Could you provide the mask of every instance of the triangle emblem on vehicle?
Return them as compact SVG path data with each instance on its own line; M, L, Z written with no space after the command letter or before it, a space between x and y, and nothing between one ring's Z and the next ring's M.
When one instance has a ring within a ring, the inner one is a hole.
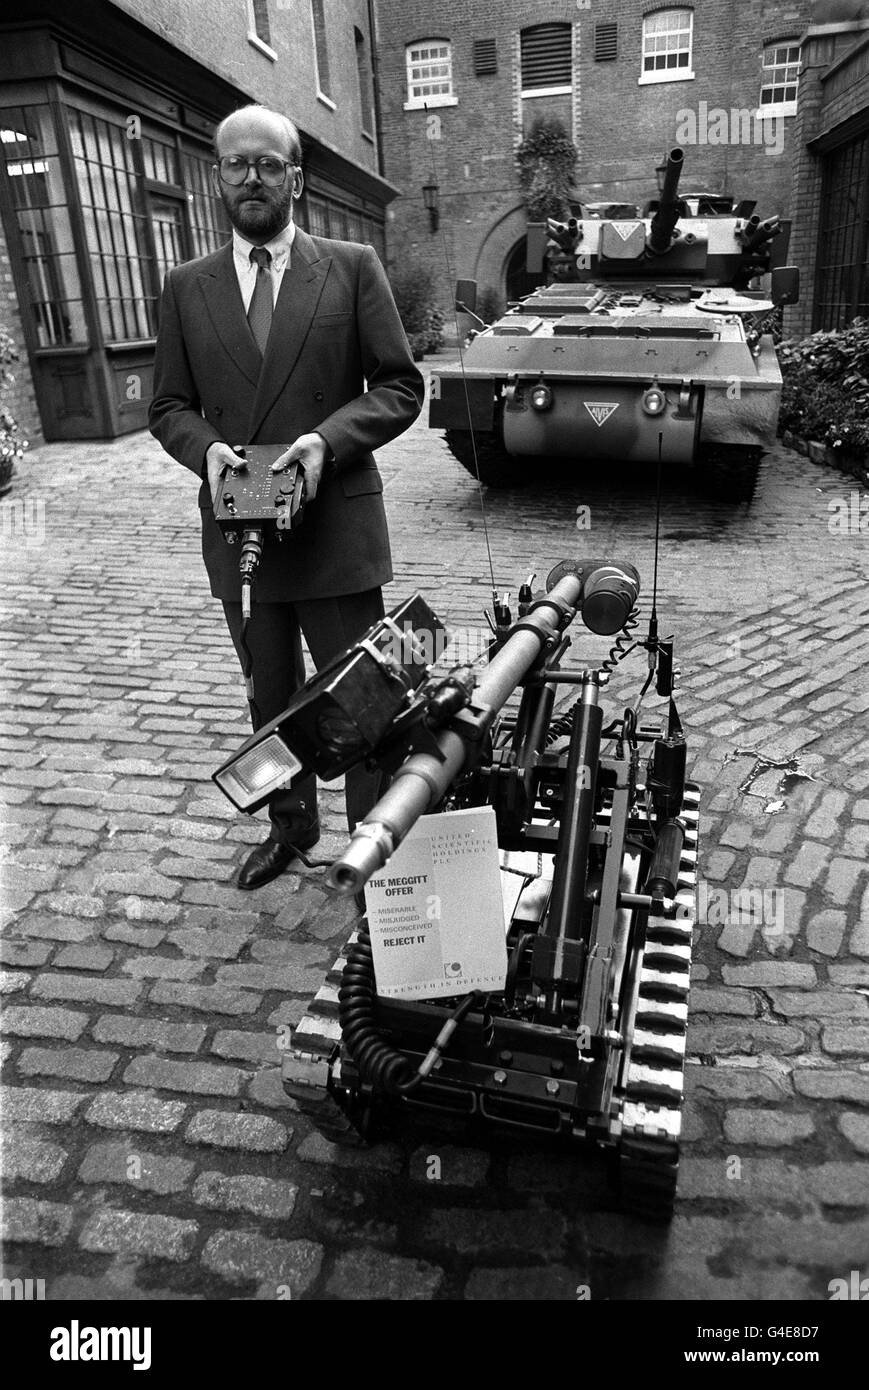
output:
M618 408L618 402L591 402L585 401L583 404L594 422L598 428L602 426Z
M623 241L627 241L638 227L642 225L636 221L624 222L619 222L613 221L610 224Z

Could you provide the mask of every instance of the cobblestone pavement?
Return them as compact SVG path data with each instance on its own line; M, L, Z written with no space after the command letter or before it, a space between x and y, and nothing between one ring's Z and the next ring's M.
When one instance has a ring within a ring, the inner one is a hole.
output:
M867 535L835 529L836 499L860 506L855 484L779 448L767 460L752 509L699 500L685 475L665 478L660 579L662 631L676 630L684 675L681 708L702 800L701 906L689 1040L687 1131L676 1216L668 1233L619 1214L599 1156L551 1154L499 1139L488 1150L412 1136L363 1151L327 1144L282 1095L277 1046L319 985L352 923L347 906L327 899L317 870L288 875L251 896L231 886L232 871L263 827L236 815L211 784L210 773L247 731L242 682L199 558L194 483L144 434L106 444L51 445L28 458L4 507L7 698L1 733L8 811L3 868L3 1100L6 1275L46 1279L48 1298L572 1299L587 1289L592 1299L827 1299L829 1280L869 1271L869 804ZM381 454L396 562L394 601L418 586L452 626L477 626L489 589L477 491L440 439L421 424ZM538 476L531 490L486 495L498 588L567 556L607 551L635 562L650 587L654 496L649 477L613 468L587 483ZM343 844L340 789L324 791L325 852ZM743 888L759 893L760 920L744 921L728 895ZM581 655L596 661L604 646L578 639ZM589 506L590 530L576 530L577 506Z

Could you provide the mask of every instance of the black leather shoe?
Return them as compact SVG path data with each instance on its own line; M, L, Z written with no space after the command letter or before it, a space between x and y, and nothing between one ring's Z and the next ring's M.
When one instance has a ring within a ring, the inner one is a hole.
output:
M320 825L317 823L299 832L293 845L277 842L270 835L264 844L254 849L239 871L236 882L239 888L247 890L258 888L273 880L286 870L297 857L297 850L305 851L314 846L320 838Z

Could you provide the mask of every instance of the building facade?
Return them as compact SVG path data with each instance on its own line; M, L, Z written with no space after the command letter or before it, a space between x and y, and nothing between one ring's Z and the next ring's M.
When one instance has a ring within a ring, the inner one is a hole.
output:
M869 317L869 4L858 7L866 17L809 26L801 48L801 98L798 116L793 190L794 228L791 257L803 269L801 303L789 311L789 330L796 335L842 327L857 316Z
M812 11L811 0L701 0L691 4L655 4L653 0L613 0L605 8L586 0L447 0L388 0L388 25L381 24L380 69L384 174L404 190L388 220L388 263L419 262L438 275L444 307L449 303L449 275L472 278L503 302L531 288L524 274L525 209L519 195L514 151L539 114L559 118L577 148L576 195L582 202L621 201L641 205L656 192L655 167L669 148L680 144L686 152L681 191L710 191L757 199L760 216L791 214L796 115L799 108L799 43Z
M383 255L386 208L398 191L383 177L378 148L373 22L369 0L120 0L6 0L0 20L0 175L2 308L0 322L15 338L21 357L9 406L32 441L110 437L143 427L147 420L160 289L167 267L217 248L229 235L222 207L210 185L213 131L220 118L249 101L262 101L294 118L302 135L306 188L297 213L300 225L315 234L369 242Z

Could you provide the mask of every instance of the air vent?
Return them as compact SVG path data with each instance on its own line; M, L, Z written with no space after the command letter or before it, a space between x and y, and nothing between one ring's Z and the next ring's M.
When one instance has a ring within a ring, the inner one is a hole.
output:
M496 38L474 39L473 48L474 72L476 76L492 75L497 73L497 55Z
M617 59L618 31L618 22L596 22L594 37L594 61L610 61Z
M572 77L571 28L569 24L556 23L535 26L521 32L521 79L523 90L571 84Z

